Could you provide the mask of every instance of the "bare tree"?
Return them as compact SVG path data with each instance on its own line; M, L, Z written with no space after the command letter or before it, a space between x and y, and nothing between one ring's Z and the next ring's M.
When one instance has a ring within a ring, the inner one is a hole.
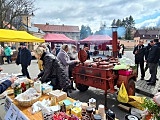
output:
M10 24L11 26L14 18L24 15L27 11L27 14L31 14L34 10L35 12L34 4L35 0L0 0L0 28L4 29L5 28Z

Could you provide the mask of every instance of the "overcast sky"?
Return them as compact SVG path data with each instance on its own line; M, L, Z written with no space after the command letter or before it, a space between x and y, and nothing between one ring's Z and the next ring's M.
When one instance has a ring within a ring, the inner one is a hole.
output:
M159 26L160 24L160 1L158 0L36 0L35 5L36 8L40 8L34 13L35 17L33 18L33 22L37 24L46 24L44 23L63 25L61 24L68 25L74 25L78 26L85 25L89 25L93 31L99 30L100 24L105 22L109 28L113 20L114 19L122 19L128 17L132 15L135 21L136 25L135 24L136 27L147 26Z

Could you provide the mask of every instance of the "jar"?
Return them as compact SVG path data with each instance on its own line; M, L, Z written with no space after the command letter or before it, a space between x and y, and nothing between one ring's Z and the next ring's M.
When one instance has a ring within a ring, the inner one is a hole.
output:
M105 106L101 104L98 106L98 114L101 115L102 118L104 118L105 114Z
M82 116L85 116L86 112L86 107L87 109L88 105L87 103L82 103L81 106L82 110L82 114L81 112Z
M93 113L93 108L92 107L88 107L86 108L86 112L85 116L82 117L82 120L94 120Z
M102 120L102 119L101 115L97 114L94 115L94 120Z

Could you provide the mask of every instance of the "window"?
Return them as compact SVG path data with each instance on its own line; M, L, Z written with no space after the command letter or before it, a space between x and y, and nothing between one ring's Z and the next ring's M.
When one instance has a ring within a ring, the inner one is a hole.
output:
M142 36L145 37L145 35Z

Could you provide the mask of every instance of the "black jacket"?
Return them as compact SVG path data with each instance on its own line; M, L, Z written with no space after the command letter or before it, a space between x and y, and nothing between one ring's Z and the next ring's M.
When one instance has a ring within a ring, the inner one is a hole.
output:
M31 52L26 48L22 48L24 49L19 48L19 51L17 56L16 63L18 66L20 64L28 66L29 64L30 66L31 60L32 59Z
M147 60L148 59L149 51L150 50L152 46L149 44L145 47L145 60Z
M10 80L7 80L3 82L0 84L0 94L4 92L7 88L11 86L11 84L12 84Z
M59 89L63 89L61 88L65 89L67 88L69 84L69 80L67 76L62 68L60 63L53 54L52 54L48 52L44 52L41 58L41 59L43 62L44 70L37 76L42 78L40 79L42 83L46 82L50 82L48 81L49 79L51 80L53 78L55 78L56 81L57 79L56 86L52 84L53 85L53 87L57 87ZM51 82L52 83L52 81Z
M160 49L156 43L154 46L153 45L149 51L148 58L148 60L147 58L148 63L158 63L159 62L160 54Z
M144 62L145 49L144 45L138 46L138 45L134 48L133 53L134 54L135 54L135 64L138 64L140 62ZM138 53L136 55L135 52L137 51Z
M87 60L90 60L90 52L89 51L85 51L87 52Z

